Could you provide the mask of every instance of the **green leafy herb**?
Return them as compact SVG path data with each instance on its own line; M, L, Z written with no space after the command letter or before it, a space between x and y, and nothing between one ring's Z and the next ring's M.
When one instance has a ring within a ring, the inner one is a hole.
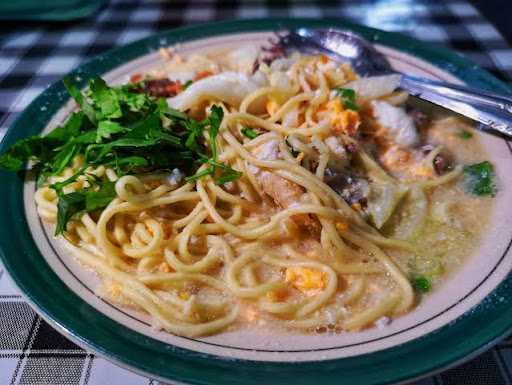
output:
M103 183L100 188L96 191L86 191L85 194L86 197L85 202L86 203L85 208L87 212L89 212L104 208L114 199L116 195L115 188L115 183L109 181Z
M242 176L242 173L230 167L226 166L224 166L220 175L216 180L216 184L220 185L237 180L238 179Z
M457 135L459 138L467 140L472 138L473 136L474 135L470 132L465 130L460 130L457 134Z
M217 148L216 141L222 120L223 116L223 111L221 107L217 106L212 106L209 117L201 122L189 123L188 128L190 132L186 142L186 146L191 149L197 151L203 163L207 163L211 166L191 176L184 178L188 182L192 182L207 175L216 176L216 172L218 168L222 171L215 179L217 184L223 184L237 179L241 177L242 173L233 169L226 165L217 161ZM202 131L202 127L208 127L208 133L210 153L210 158L199 151L200 145L197 140Z
M114 119L122 117L123 113L121 107L120 93L114 89L107 86L106 82L100 78L95 78L90 81L87 94L94 103L96 120L101 121L107 119Z
M96 211L105 207L114 199L116 195L114 182L106 181L104 182L100 182L99 188L91 188L67 194L59 193L59 200L57 206L58 210L57 215L57 224L55 232L56 236L66 231L67 223L73 218L80 215L82 213Z
M83 173L86 167L82 167L81 169L70 177L63 181L52 184L50 187L58 192L59 192L66 186L70 184L75 182Z
M92 123L96 123L96 114L93 107L87 99L72 82L71 78L67 77L62 80L69 94L75 99L81 110L88 118Z
M221 107L215 105L211 107L209 118L208 116L206 123L208 127L209 138L209 142L211 154L211 158L216 161L217 157L217 149L216 140L220 127L221 122L223 118L223 111Z
M464 170L466 185L471 193L478 196L493 196L496 194L497 190L494 180L494 169L492 164L488 161L475 164L466 166L465 165Z
M78 153L80 149L80 145L70 141L60 150L54 158L52 164L53 162L51 169L53 174L59 174L72 160Z
M239 179L242 175L242 173L230 167L211 158L207 162L212 166L211 169L213 174L217 168L221 169L220 170L220 174L215 179L216 184L221 185L226 183L232 181Z
M127 130L126 128L122 127L119 123L106 120L107 121L103 121L99 122L97 131L96 140L97 143L101 143L103 138L108 139L110 139L112 134L114 134L122 132Z
M82 111L72 113L64 125L57 127L50 132L46 137L46 138L55 140L63 143L73 138L79 136L81 127L84 123L85 114Z
M218 161L217 139L223 117L223 109L213 105L209 114L202 122L191 118L184 113L169 107L165 99L157 99L147 94L136 92L138 85L129 84L122 86L111 87L101 78L93 78L85 91L80 91L71 78L65 78L64 84L69 93L80 107L80 111L72 113L65 123L57 127L45 136L34 136L18 141L5 153L0 156L0 167L10 171L20 171L28 160L34 160L38 186L44 185L50 176L58 175L80 155L84 163L82 167L66 180L50 185L58 194L57 234L64 232L69 221L84 213L104 208L115 196L114 183L86 172L87 168L102 165L114 168L118 176L141 172L163 172L178 167L189 175L188 183L210 174L219 185L240 178L241 173ZM83 174L88 180L88 186L68 194L62 193L65 187L77 181ZM208 169L196 173L197 168L202 164L208 164Z
M141 167L149 166L149 161L143 157L139 156L129 156L119 159L116 155L114 159L105 165L109 166L113 166L117 172L118 176L120 176L138 168L143 168Z
M192 84L193 84L193 81L191 80L187 80L183 85L182 87L184 91L185 90Z
M187 182L192 182L203 177L208 175L212 175L214 171L213 168L208 168L206 169L201 171L196 173L196 174L186 177L185 180Z
M413 278L412 283L415 290L420 293L427 293L432 290L431 289L432 287L431 282L427 277L423 276L418 276Z
M359 110L359 106L356 103L356 93L353 89L343 88L336 88L336 92L337 94L341 99L344 108L357 111Z
M57 206L58 210L57 215L57 223L55 231L55 235L58 235L66 231L67 224L72 217L76 214L85 210L85 194L80 192L75 192L67 194L60 194Z
M241 133L245 136L250 139L253 139L260 135L259 133L248 127L244 127L241 129Z
M1 167L10 171L18 171L22 169L25 162L29 160L41 158L46 159L49 157L49 151L55 146L52 140L35 136L20 140L16 143L5 153L0 156L0 167Z

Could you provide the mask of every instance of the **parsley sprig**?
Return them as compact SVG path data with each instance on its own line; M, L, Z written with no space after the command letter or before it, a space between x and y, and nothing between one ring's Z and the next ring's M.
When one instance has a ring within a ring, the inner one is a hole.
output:
M85 173L89 167L103 165L114 168L118 176L146 172L167 171L177 167L189 175L188 182L211 174L219 185L239 178L241 173L218 161L217 138L223 116L223 109L213 105L208 116L200 121L191 118L184 113L168 106L165 99L158 99L146 94L134 92L138 84L109 87L103 79L97 77L90 81L86 90L81 92L69 77L64 80L64 85L79 107L65 122L44 136L34 136L20 140L5 153L0 156L0 168L15 172L21 171L28 160L35 161L34 169L38 176L38 185L44 185L50 176L59 175L79 155L83 156L84 164L72 177L49 186L59 194L56 234L64 232L69 221L87 212L93 212L107 206L115 197L114 182ZM88 181L85 188L69 193L64 192L66 186L74 182L84 174ZM194 173L202 163L208 164L208 169L199 173Z
M348 109L358 111L359 107L356 102L356 94L355 90L347 88L342 88L338 87L340 88L336 88L336 93L340 98L343 105L345 109Z
M479 196L495 196L497 192L494 169L493 165L488 161L484 161L482 162L465 166L464 171L466 188L474 195Z
M260 133L256 131L249 127L244 127L241 129L241 133L246 137L250 139L254 139L260 135Z

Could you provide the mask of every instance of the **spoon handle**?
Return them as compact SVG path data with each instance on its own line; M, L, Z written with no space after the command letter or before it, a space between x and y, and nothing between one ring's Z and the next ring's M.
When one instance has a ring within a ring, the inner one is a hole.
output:
M489 92L471 89L463 86L415 78L403 74L400 86L411 94L415 96L456 112L479 122L486 126L482 129L489 130L494 130L512 138L512 99L505 96L493 94Z
M445 96L470 102L474 102L502 109L511 113L512 113L512 98L504 95L476 89L461 85L415 77L408 75L402 75L402 84L411 87L421 87L434 92L440 93Z

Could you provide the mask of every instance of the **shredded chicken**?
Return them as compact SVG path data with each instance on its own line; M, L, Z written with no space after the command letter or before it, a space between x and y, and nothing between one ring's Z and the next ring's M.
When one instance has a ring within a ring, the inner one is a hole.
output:
M286 208L291 207L299 202L304 193L303 188L298 185L268 171L262 171L258 177L258 180L266 194L270 196L279 206Z
M400 107L396 107L386 102L380 101L373 101L371 104L373 112L373 115L380 126L386 129L388 137L397 144L403 146L408 147L413 146L419 142L419 136L415 124L414 119L406 113L405 109Z
M302 187L294 183L271 172L254 167L252 170L256 177L264 192L273 199L276 204L285 209L301 203L304 199L305 190ZM279 147L279 143L277 139L271 139L254 150L256 157L262 160L276 160L280 158ZM319 232L319 224L317 219L307 214L299 214L292 217L296 224L315 233Z
M419 135L416 127L414 118L408 114L403 107L396 107L384 101L372 101L370 113L371 118L366 120L367 126L364 132L370 135L377 146L378 159L385 169L396 176L415 179L416 178L429 178L435 176L435 171L431 165L425 164L424 160L426 153L414 147L419 141Z

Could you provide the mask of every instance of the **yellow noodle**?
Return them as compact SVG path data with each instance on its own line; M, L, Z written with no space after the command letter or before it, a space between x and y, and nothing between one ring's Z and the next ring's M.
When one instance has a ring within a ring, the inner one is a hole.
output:
M51 224L57 220L59 197L50 184L66 180L87 165L86 172L104 181L114 182L116 197L104 209L74 217L68 224L65 242L80 262L93 268L102 280L101 294L113 301L129 305L151 316L155 326L176 334L193 337L217 333L238 323L239 312L248 306L256 312L255 317L269 318L289 328L306 329L328 326L351 331L367 327L383 316L397 316L411 310L416 299L404 266L394 253L420 253L408 241L386 237L368 223L364 207L349 204L330 186L334 174L349 171L342 168L351 162L372 182L406 187L425 207L414 228L419 228L427 214L429 190L456 180L462 173L461 167L433 179L404 181L387 172L360 144L357 135L340 134L328 109L336 97L334 87L342 85L352 77L346 67L333 68L324 56L298 57L290 68L278 69L262 64L249 89L234 105L203 96L191 105L190 115L203 120L212 105L220 105L224 114L215 143L217 148L216 160L242 173L241 178L221 185L217 177L224 171L219 165L213 174L191 182L173 183L164 171L139 175L119 175L108 165L88 166L80 155L58 175L49 177L47 185L37 189L34 197L39 215ZM340 143L357 145L359 150L337 165L338 153L331 149L328 137L335 137ZM65 194L95 187L90 176L82 175L63 189ZM252 112L265 100L278 101L279 108L257 114ZM199 138L207 156L211 132L207 126ZM274 87L274 76L288 76L289 87ZM251 139L240 134L245 125L256 131L259 135ZM422 160L428 166L442 148L438 147ZM365 106L358 111L363 125L371 115ZM268 77L261 81L262 87L255 87L256 76ZM210 165L206 162L193 172L206 170ZM339 118L346 112L342 102Z

